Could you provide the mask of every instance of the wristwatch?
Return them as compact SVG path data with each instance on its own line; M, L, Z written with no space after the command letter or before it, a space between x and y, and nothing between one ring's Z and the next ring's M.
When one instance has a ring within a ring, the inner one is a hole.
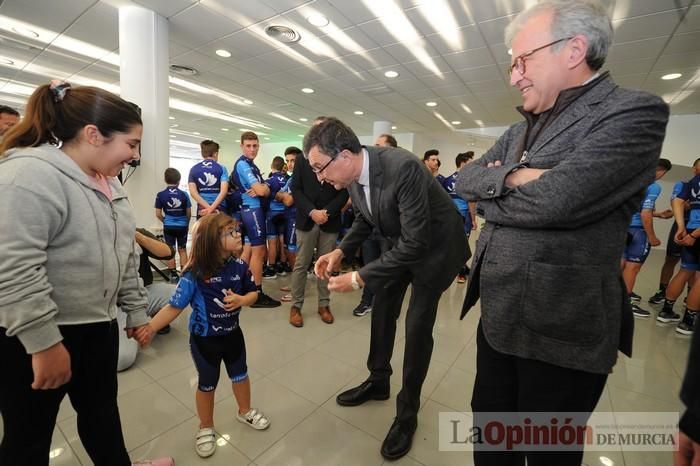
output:
M357 271L353 271L351 275L351 283L353 290L359 290L361 287L357 279L358 275L358 273Z

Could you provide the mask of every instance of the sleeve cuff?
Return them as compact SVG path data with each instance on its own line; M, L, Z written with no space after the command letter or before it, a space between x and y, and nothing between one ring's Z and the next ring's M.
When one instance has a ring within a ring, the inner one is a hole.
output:
M138 309L140 310L135 310L131 312L127 313L126 328L133 328L141 326L147 324L149 320L146 314L146 309Z
M57 325L53 319L39 325L31 327L16 334L28 354L33 354L44 350L63 340L63 338Z

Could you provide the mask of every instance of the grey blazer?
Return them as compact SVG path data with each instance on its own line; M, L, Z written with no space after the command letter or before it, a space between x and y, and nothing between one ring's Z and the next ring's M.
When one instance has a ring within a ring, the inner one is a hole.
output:
M477 201L486 223L478 241L471 275L461 317L481 298L481 321L487 341L499 352L594 373L609 373L616 362L618 349L631 356L633 328L633 319L625 287L621 279L620 262L632 213L639 210L644 191L653 180L668 118L669 108L658 96L620 88L605 74L589 85L589 89L570 104L539 135L528 152L523 154L523 138L528 124L523 122L513 125L482 158L466 166L459 174L457 192L469 201ZM523 165L535 168L551 169L536 180L509 191L504 183L505 177L515 168ZM578 89L563 91L559 99L566 99ZM504 164L500 167L487 168L486 164L498 160Z
M447 193L425 168L421 161L413 154L403 149L387 147L366 147L369 157L371 214L368 209L362 186L357 183L351 184L348 188L356 216L352 227L339 246L346 256L351 256L376 227L380 235L388 239L392 245L391 249L361 269L360 274L370 290L376 292L399 275L407 272L412 275L412 283L444 290L450 285L468 257L468 247L465 236L462 218Z

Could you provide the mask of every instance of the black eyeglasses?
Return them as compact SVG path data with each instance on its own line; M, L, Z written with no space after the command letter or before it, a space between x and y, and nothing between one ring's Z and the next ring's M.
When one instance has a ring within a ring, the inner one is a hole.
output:
M228 231L223 234L222 233L222 238L225 238L229 236L234 237L240 236L241 232L240 228L241 227L237 226L233 229Z
M338 155L337 153L336 156L332 157L326 164L319 168L315 167L312 166L311 168L313 173L318 174L319 174L325 170L337 157Z
M537 48L533 49L515 57L514 62L508 69L508 75L511 76L514 69L522 76L526 71L525 59L533 54L538 51L549 47L566 40L573 38L573 37L568 37L557 40Z

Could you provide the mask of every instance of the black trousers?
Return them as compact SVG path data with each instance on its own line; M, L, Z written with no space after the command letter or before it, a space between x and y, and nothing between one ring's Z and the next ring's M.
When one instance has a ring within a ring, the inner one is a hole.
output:
M118 327L116 321L60 327L63 342L71 357L72 378L67 384L53 390L33 390L31 386L33 379L31 359L17 338L6 336L5 329L0 328L0 409L4 425L4 436L0 449L0 465L48 466L51 440L60 403L67 393L77 414L77 426L80 439L94 464L98 466L131 466L124 442L117 404Z
M442 291L414 285L406 314L406 337L403 368L402 388L397 397L397 416L399 420L408 424L415 423L420 405L420 397L421 389L429 367L433 346L432 332L435 321L438 304ZM396 281L384 288L377 291L374 298L373 310L371 314L371 331L370 350L367 363L370 374L369 380L386 382L388 385L392 370L390 362L392 356L396 330L396 322L399 316L404 297L411 280L410 273L398 276Z
M607 378L607 374L597 374L565 368L542 362L504 354L493 349L486 340L480 322L477 331L477 371L471 404L475 422L480 423L478 412L566 412L589 413L593 411L603 391ZM584 450L561 452L481 451L475 444L474 455L475 466L524 466L526 458L528 466L577 466L581 464Z
M377 234L374 233L363 242L361 247L362 251L362 259L364 264L366 265L379 258L385 248L384 249L382 243L384 240ZM362 292L361 303L368 306L372 306L374 295L368 287L364 287Z

